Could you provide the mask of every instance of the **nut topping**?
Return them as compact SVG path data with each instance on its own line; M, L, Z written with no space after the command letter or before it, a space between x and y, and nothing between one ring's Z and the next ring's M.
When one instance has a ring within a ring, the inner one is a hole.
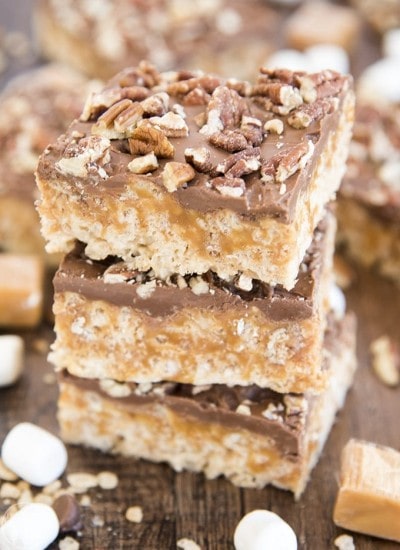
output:
M153 117L149 119L149 122L161 128L167 137L184 137L188 136L189 132L187 125L184 119L178 114L174 113L171 111L161 117Z
M136 174L144 174L156 170L158 167L158 162L157 158L153 152L146 155L133 159L127 166L130 171Z
M311 156L314 146L311 141L304 141L296 145L289 147L275 155L263 163L261 167L262 180L267 183L274 182L283 183L299 169L303 167Z
M216 177L210 180L211 186L218 190L222 195L227 196L234 198L238 198L244 194L245 186L245 181L241 178Z
M196 175L194 170L189 164L177 162L168 162L165 166L163 171L162 176L163 183L169 192L173 192L182 187L187 183L193 179Z
M163 132L146 121L142 121L144 122L132 132L132 136L129 140L129 147L131 154L138 155L145 155L152 152L158 157L165 158L172 158L174 154L174 148Z
M212 169L211 155L209 150L203 146L198 148L187 148L184 152L186 161L192 165L193 165L196 170L203 173L209 173Z
M257 171L260 167L260 149L258 148L248 148L232 155L228 157L221 163L217 167L217 171L222 173L231 178L239 178L252 172Z
M110 161L110 140L100 136L90 136L80 140L78 143L73 142L68 145L65 150L64 155L56 164L56 168L62 173L78 177L86 177L90 173L98 173L103 180L108 177L103 167L106 164Z

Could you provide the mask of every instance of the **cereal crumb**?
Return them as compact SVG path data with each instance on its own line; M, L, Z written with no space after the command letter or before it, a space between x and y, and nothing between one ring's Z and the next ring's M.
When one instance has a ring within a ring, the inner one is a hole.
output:
M92 518L92 525L95 527L103 527L104 525L104 521L100 516L96 515Z
M141 507L139 506L131 506L126 510L125 517L128 521L135 523L141 523L143 518L143 511Z
M355 550L355 547L353 539L350 535L343 534L336 538L334 542L335 546L341 550Z
M119 480L118 479L117 475L111 472L107 471L104 471L99 473L97 477L98 480L98 484L101 489L108 490L115 489L118 485Z
M86 492L88 489L93 488L98 486L98 480L97 476L89 473L81 472L73 473L67 475L67 480L70 485L73 492L82 493Z
M196 542L191 539L186 538L182 538L177 541L177 548L184 550L201 550L201 548Z
M83 495L80 500L80 504L85 507L87 507L91 505L91 499L89 495Z
M62 550L78 550L80 546L79 542L75 540L75 539L69 536L68 536L59 541L59 549Z

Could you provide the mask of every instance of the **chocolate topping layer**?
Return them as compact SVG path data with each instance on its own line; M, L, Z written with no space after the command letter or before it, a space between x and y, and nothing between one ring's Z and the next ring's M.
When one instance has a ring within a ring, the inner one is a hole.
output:
M209 272L201 277L171 278L165 282L154 278L151 272L143 273L130 269L129 264L112 258L102 261L89 260L84 254L83 244L77 244L74 250L64 258L54 278L55 293L72 292L80 294L91 300L103 300L122 307L127 306L139 309L151 316L167 316L182 308L188 307L201 308L258 307L265 316L277 321L306 319L313 314L317 295L327 237L327 230L332 214L328 213L326 217L315 230L313 241L300 267L298 280L291 292L278 285L274 287L257 280L251 280L251 290L243 290L239 276L229 282L221 280L213 273ZM194 282L209 285L206 292L196 295ZM142 291L148 288L149 292Z
M281 70L262 70L256 84L233 81L193 72L158 73L153 67L143 63L139 67L126 70L113 79L105 90L89 98L79 121L72 125L67 133L45 151L38 168L39 179L58 180L65 192L94 195L100 202L103 195L129 189L132 181L153 182L162 193L169 192L182 207L209 213L220 208L229 209L249 218L262 216L273 217L284 223L292 222L297 201L307 187L313 170L331 132L336 130L343 102L348 93L351 82L349 78L329 70L311 75ZM142 158L149 153L154 153L158 164L140 170L130 162ZM191 174L182 180L182 166Z

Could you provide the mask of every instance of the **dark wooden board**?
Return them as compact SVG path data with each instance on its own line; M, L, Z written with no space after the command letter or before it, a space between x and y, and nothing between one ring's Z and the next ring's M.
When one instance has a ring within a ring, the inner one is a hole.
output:
M68 471L98 472L106 469L117 473L120 481L117 489L110 491L91 490L92 505L88 508L82 508L83 528L79 538L82 550L121 549L168 550L176 549L176 541L183 537L192 538L205 550L233 549L233 532L238 521L247 512L256 508L265 508L277 513L287 520L296 532L301 550L321 550L333 548L333 540L344 531L336 528L332 520L332 511L336 493L341 449L350 437L359 437L400 449L400 431L398 425L400 414L400 389L387 389L374 377L369 366L368 347L371 339L382 334L388 334L400 342L400 325L399 321L400 291L393 285L369 273L360 272L356 282L348 292L348 305L357 312L359 320L359 334L358 345L359 367L354 385L333 429L309 484L301 500L295 503L290 493L271 488L260 490L239 490L223 479L206 481L203 476L187 473L175 474L169 467L118 457L113 457L88 449L69 447ZM24 375L16 386L0 390L0 443L10 428L20 421L30 421L57 433L56 408L57 389L55 384L48 385L43 378L52 372L43 352L37 351L38 339L50 343L54 337L51 328L45 324L38 331L24 333L27 349ZM29 31L31 0L13 0L0 2L0 24L3 28ZM394 550L399 545L360 535L354 535L357 550ZM133 525L124 519L124 511L131 505L142 505L144 516L142 523ZM0 85L22 67L12 65L0 80ZM96 516L105 521L103 526L94 525ZM0 514L7 507L0 500ZM57 541L50 548L58 548Z

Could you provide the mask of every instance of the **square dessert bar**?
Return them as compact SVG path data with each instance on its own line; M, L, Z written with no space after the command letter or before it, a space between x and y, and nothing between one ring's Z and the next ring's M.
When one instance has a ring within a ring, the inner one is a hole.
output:
M342 321L330 323L325 340L325 366L329 373L329 383L325 392L317 396L288 394L281 394L254 386L245 387L217 385L202 387L164 382L155 384L118 383L112 380L91 380L72 376L64 371L60 376L60 393L58 414L63 438L70 443L92 446L108 452L143 458L157 462L166 461L176 470L203 471L208 479L223 475L237 485L244 487L262 487L268 483L293 491L298 498L305 487L311 470L316 463L337 411L341 408L347 391L351 384L355 367L355 325L353 316L346 316Z
M42 154L36 174L41 196L38 206L48 252L69 252L76 239L85 243L87 256L98 261L112 255L130 262L140 271L152 269L157 277L164 279L171 275L204 274L210 270L226 281L238 275L291 289L295 285L300 264L311 242L314 230L323 216L325 206L338 189L344 170L353 119L354 96L350 78L330 71L312 74L262 69L255 84L189 72L160 73L143 62L139 67L122 72L110 82L107 88L89 97L80 120Z
M56 64L32 70L12 80L0 95L0 249L16 253L31 253L44 254L44 242L40 232L39 218L33 202L39 197L34 175L39 155L43 152L44 148L69 126L72 120L78 117L90 88L86 79L66 67Z
M375 268L384 275L400 283L400 110L400 104L382 104L378 106L364 103L357 108L353 140L351 144L348 169L340 192L337 211L339 231L338 242L342 244L346 253L364 266Z
M78 246L63 260L54 280L55 293L54 304L56 340L49 358L58 370L67 369L71 374L88 378L110 378L120 381L147 382L172 381L193 384L255 384L282 392L322 391L327 381L327 373L323 368L323 341L327 314L330 307L328 298L332 277L332 260L335 230L335 218L329 211L315 231L313 241L300 267L298 282L292 292L241 276L226 282L210 271L204 275L173 276L166 280L157 279L153 271L139 273L128 263L111 258L101 261L90 260L83 253L83 245Z

